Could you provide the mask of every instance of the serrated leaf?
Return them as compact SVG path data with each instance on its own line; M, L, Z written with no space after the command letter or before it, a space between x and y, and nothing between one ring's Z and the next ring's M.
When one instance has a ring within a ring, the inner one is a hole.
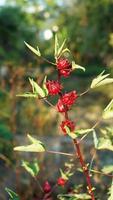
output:
M45 150L44 144L40 141L36 139L29 135L27 135L29 140L31 140L29 141L33 143L32 144L23 146L18 146L14 148L15 151L19 151L30 152L44 152Z
M10 198L9 200L20 200L19 196L14 192L10 189L6 187L5 189L8 194L9 194Z
M106 165L108 166L104 166L101 171L105 173L106 174L113 173L113 165Z
M24 42L27 47L35 54L40 57L41 55L39 48L37 46L37 50L30 45L26 42Z
M85 73L85 68L79 65L77 65L73 60L72 63L72 70L79 69L83 70Z
M32 98L37 98L39 96L36 94L32 94L34 93L27 92L27 93L15 95L19 97Z
M106 84L113 83L113 78L106 78L110 75L108 74L103 75L104 71L102 73L95 78L93 80L90 87L93 88L95 88Z
M27 172L31 174L31 176L36 177L38 174L40 170L39 167L37 160L35 160L31 162L25 161L23 159L22 163L22 167L24 167Z
M29 78L30 83L32 87L33 93L36 94L40 95L41 97L45 97L46 96L45 92L33 79Z
M104 120L105 119L108 119L113 117L113 98L104 110L103 115Z

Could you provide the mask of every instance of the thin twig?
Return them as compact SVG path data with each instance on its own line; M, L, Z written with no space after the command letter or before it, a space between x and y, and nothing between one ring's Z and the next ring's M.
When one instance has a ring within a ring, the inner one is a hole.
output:
M93 169L89 170L95 173L99 173L98 174L107 176L113 178L113 175L107 174Z
M71 157L75 155L74 154L66 153L65 152L53 151L46 150L47 153L58 154L60 155L71 156Z

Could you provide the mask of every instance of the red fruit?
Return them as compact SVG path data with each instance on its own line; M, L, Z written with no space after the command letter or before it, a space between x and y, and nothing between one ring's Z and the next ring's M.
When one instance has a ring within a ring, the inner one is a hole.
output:
M58 177L57 184L60 186L64 186L66 184L67 180L66 180L61 177L59 179Z
M57 67L59 70L66 69L71 69L72 65L71 67L71 64L68 59L64 58L60 58L59 60L58 58L56 65L57 63Z
M64 122L63 120L60 126L64 134L65 135L66 135L66 131L65 126L66 126L71 130L69 131L74 131L75 127L75 126L74 122L69 120L65 120Z
M60 58L59 60L58 58L56 65L57 63L57 68L59 71L59 73L61 76L68 77L71 72L72 68L72 66L68 59L64 58Z
M59 74L62 76L67 77L70 75L71 71L70 69L62 69L64 70L59 70Z
M62 98L60 98L57 103L57 108L59 112L64 112L68 110L69 110L69 108L63 104Z
M45 193L47 193L51 191L51 187L48 181L47 180L44 184L43 189Z
M61 93L62 85L57 81L52 81L48 80L46 83L46 86L50 95L55 95L59 93L60 91Z
M74 104L74 103L78 96L76 92L77 91L71 91L73 92L66 93L62 96L62 100L63 104L69 107L73 104Z

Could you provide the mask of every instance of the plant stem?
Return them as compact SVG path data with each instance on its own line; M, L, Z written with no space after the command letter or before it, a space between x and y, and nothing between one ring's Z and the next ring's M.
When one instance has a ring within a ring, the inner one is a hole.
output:
M76 152L77 150L77 156L81 165L81 166L83 170L83 172L86 178L87 183L87 187L89 195L90 195L92 200L96 200L95 199L92 187L90 176L88 168L84 161L84 159L80 149L80 145L78 141L76 140L78 139L73 139L74 146L76 150L75 149L75 154L76 156ZM64 114L65 120L68 119L69 119L67 110L64 104L65 111ZM79 95L80 96L84 95L85 94L89 91L89 87L86 91ZM61 77L59 73L59 70L58 73L58 79L59 83L61 81ZM61 98L63 94L61 93L59 93L59 95ZM95 127L97 124L94 126Z
M81 166L83 170L83 172L86 178L87 183L88 187L87 185L88 192L91 197L92 200L95 200L94 193L93 193L91 181L89 171L87 166L84 161L80 148L80 146L77 140L78 139L73 139L73 142L75 147L77 151L77 156L81 165Z

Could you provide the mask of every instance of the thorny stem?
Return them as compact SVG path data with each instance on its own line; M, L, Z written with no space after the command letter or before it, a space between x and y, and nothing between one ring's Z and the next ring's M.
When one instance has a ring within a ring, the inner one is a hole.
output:
M78 139L73 139L74 147L75 147L77 152L77 156L81 165L81 166L83 170L83 172L86 178L87 183L87 187L89 195L90 195L92 200L96 200L95 199L92 187L91 180L88 168L84 161L84 159L80 149L80 145L78 141L76 140ZM66 120L67 118L68 120L68 113L66 108L65 110L65 116L64 114ZM89 91L89 87L85 92L78 96L81 96L85 94ZM60 83L61 79L59 72L58 73L58 80ZM59 96L62 97L62 93L60 93ZM76 156L76 153L75 154Z

